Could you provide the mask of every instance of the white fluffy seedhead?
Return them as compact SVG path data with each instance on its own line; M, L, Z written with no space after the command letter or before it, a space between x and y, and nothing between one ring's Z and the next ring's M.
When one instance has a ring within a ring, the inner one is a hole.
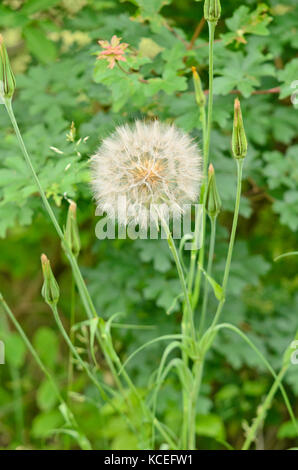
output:
M98 208L112 217L116 214L119 224L128 224L131 220L142 227L147 226L150 209L152 218L152 206L158 205L159 215L164 216L168 213L172 218L184 212L184 205L197 202L202 174L201 173L201 158L197 147L189 136L174 126L161 123L157 121L146 123L138 120L132 127L126 125L118 127L113 134L104 140L92 159L92 186ZM119 199L126 200L126 210L119 213Z

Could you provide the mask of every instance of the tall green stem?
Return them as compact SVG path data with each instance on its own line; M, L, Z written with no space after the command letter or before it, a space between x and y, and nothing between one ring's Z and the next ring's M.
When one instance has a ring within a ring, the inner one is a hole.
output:
M198 250L197 245L199 237L199 231L203 229L200 225L201 216L198 211L197 217L195 223L195 231L192 249L191 250L190 265L188 277L188 291L190 296L192 292L195 272L197 254ZM206 158L204 157L203 169L204 181L202 186L200 200L200 204L203 204L204 198L205 189L207 178L207 165L208 163ZM207 141L206 140L206 131L207 133L206 124L206 113L205 108L203 105L200 109L200 118L202 125L203 138L203 142Z
M188 446L189 450L195 450L196 448L195 444L196 440L196 413L197 401L201 384L203 372L204 365L204 361L200 358L200 359L194 362L193 369L193 377L194 375L193 386L190 395L189 418L189 441Z
M218 322L225 302L227 287L229 276L232 257L235 239L237 227L239 212L241 196L242 182L242 176L244 159L236 159L237 167L237 191L235 205L232 227L227 257L226 261L224 274L222 286L222 298L218 305L216 313L212 322L210 330L212 331ZM215 334L211 334L211 337L206 348L206 350L209 348Z
M207 275L211 277L212 268L214 253L215 240L216 228L216 218L210 218L211 226L211 231L209 249L208 261L207 270ZM207 278L206 276L204 283L204 291L202 309L200 320L199 331L199 335L200 337L204 329L207 307L208 303L209 289L209 283Z
M182 265L173 239L169 228L166 222L161 218L165 232L166 232L169 248L173 256L181 285L183 290L185 306L183 310L183 315L181 328L182 330L182 342L184 347L182 349L182 356L186 367L188 367L188 355L186 351L189 350L189 341L191 338L194 345L196 342L196 336L193 318L193 313L186 281L184 274ZM183 404L182 437L182 445L183 449L187 449L188 430L190 399L184 387L182 393Z
M196 335L193 319L193 312L187 287L186 280L184 274L182 265L180 260L179 255L170 231L166 223L163 223L167 235L167 239L170 250L172 253L176 266L183 293L186 306L185 312L186 314L182 321L183 329L183 334L187 336L188 338L192 338L195 343L196 339Z
M71 292L70 313L70 339L73 345L74 345L75 337L74 330L73 332L73 327L75 323L75 284L73 276L72 275L71 284ZM73 380L73 355L71 350L69 350L68 367L68 381L67 390L68 396L71 391Z
M209 86L208 109L207 127L206 132L206 137L204 140L204 179L205 179L203 187L203 206L204 204L203 224L202 228L203 232L203 241L199 256L199 265L202 266L204 265L205 242L206 222L205 202L206 194L206 190L207 172L209 159L212 122L213 100L213 68L214 38L216 23L208 21L209 35ZM192 307L195 308L199 301L201 278L201 271L200 267L198 267L196 276L195 281L194 290L192 298Z

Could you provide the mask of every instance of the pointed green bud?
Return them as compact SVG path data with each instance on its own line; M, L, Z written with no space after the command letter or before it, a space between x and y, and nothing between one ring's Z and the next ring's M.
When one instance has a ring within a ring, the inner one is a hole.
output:
M221 208L221 201L217 188L215 175L214 168L212 164L209 165L208 174L208 181L206 199L206 211L209 217L213 219L217 217L219 215Z
M66 227L64 237L65 235L65 240L75 257L78 256L81 248L80 239L77 221L76 212L77 206L75 202L71 201L69 207L67 217Z
M208 21L217 23L221 15L221 7L220 0L205 0L204 7L204 18Z
M50 262L46 255L42 253L41 257L41 261L44 280L41 293L46 303L47 303L51 306L56 305L59 299L60 293L59 287L51 269Z
M0 97L4 102L4 99L11 98L14 92L16 83L15 82L15 78L11 68L9 59L2 35L0 35Z
M234 119L232 139L232 150L234 158L238 159L242 159L246 157L247 151L247 141L244 128L241 109L240 102L236 97L234 105Z
M193 76L194 87L195 91L195 95L196 101L199 107L204 107L206 103L206 98L203 91L202 86L201 80L199 75L196 69L197 68L193 66L192 68Z

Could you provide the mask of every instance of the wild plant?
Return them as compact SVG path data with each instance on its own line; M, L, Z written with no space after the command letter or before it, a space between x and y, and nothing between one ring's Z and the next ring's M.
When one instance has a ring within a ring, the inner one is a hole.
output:
M42 295L52 312L58 328L70 351L68 392L70 392L75 363L86 374L98 392L99 400L110 404L123 418L138 440L140 449L154 449L161 446L171 449L197 449L196 437L197 411L206 359L218 333L228 329L243 339L272 375L273 383L264 401L258 408L255 420L245 432L243 449L250 448L279 388L282 394L290 416L296 429L297 425L292 408L281 381L290 365L290 346L285 352L282 368L277 374L257 347L242 330L230 323L220 323L228 291L229 277L237 228L242 186L242 174L248 147L240 100L235 98L233 131L231 141L231 157L235 162L237 181L235 189L235 205L223 278L220 283L214 279L212 273L213 258L216 251L216 224L222 205L216 182L216 172L211 161L212 150L213 72L213 51L216 26L221 14L220 0L205 0L204 15L209 27L209 94L205 93L197 70L193 66L193 79L196 103L199 108L202 126L203 146L202 156L195 142L186 134L174 126L155 121L149 123L137 121L134 126L120 126L112 135L105 139L91 160L92 186L98 208L111 216L120 194L126 196L128 203L128 217L118 217L118 223L125 227L131 220L145 229L148 212L152 204L163 204L153 219L156 230L164 232L175 263L181 288L177 295L183 298L182 333L158 337L143 345L123 362L114 345L111 329L115 316L105 320L95 307L82 275L78 262L81 246L76 214L77 208L74 201L70 201L65 228L60 226L35 170L16 121L12 105L15 81L3 40L0 44L0 60L1 98L17 137L20 149L30 170L48 216L61 242L61 247L70 265L74 281L86 315L85 326L89 329L91 363L82 358L74 343L74 330L78 326L72 314L70 332L65 329L59 313L60 290L46 254L40 255L44 280ZM22 337L38 365L51 382L59 401L65 424L59 431L71 436L82 449L91 449L91 444L80 428L72 411L69 397L64 398L51 374L44 365L8 305L1 296L3 309ZM147 394L137 388L126 369L127 363L141 351L160 341L167 342L157 370L153 374ZM181 413L181 432L170 428L163 423L157 412L158 394L168 375L173 371L179 379L182 400ZM195 220L195 228L191 240L190 258L186 264L183 254L184 236L178 245L173 236L168 215L169 208L174 218L183 214L183 204L195 202L202 204L202 217ZM121 45L115 36L111 44L101 41L106 50L100 58L110 58L109 66L120 65L126 44ZM96 344L102 353L113 378L113 387L102 380L97 359ZM208 300L211 293L217 300L216 312L211 311ZM207 247L207 231L210 227L210 241ZM113 55L109 54L109 47L113 47ZM199 237L202 241L201 246L197 244ZM224 446L230 448L229 443L223 442Z

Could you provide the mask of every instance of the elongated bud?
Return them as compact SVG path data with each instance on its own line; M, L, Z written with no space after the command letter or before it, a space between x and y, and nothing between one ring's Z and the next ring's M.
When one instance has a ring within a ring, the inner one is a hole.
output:
M240 100L236 97L234 105L234 122L233 126L232 145L232 150L234 158L238 159L242 159L246 157L247 151L247 141L245 133L240 104Z
M221 7L220 0L205 0L204 7L204 18L208 21L217 23L221 15Z
M42 253L41 257L41 261L44 280L41 293L46 303L47 303L51 306L56 305L59 299L60 293L59 287L51 269L50 262L46 255Z
M72 252L76 258L78 256L81 248L79 233L77 221L76 212L77 206L75 202L71 201L68 211L67 218L66 227L64 237L65 235L65 240Z
M14 92L16 83L15 82L15 78L11 68L9 59L2 35L0 35L0 96L3 100L12 97Z
M208 174L208 182L206 198L206 211L209 217L213 219L217 217L219 215L221 208L221 201L217 188L215 175L214 168L212 164L209 165Z
M193 66L192 68L195 94L196 101L199 107L204 107L206 103L206 98L203 91L200 77L196 69L197 68Z

